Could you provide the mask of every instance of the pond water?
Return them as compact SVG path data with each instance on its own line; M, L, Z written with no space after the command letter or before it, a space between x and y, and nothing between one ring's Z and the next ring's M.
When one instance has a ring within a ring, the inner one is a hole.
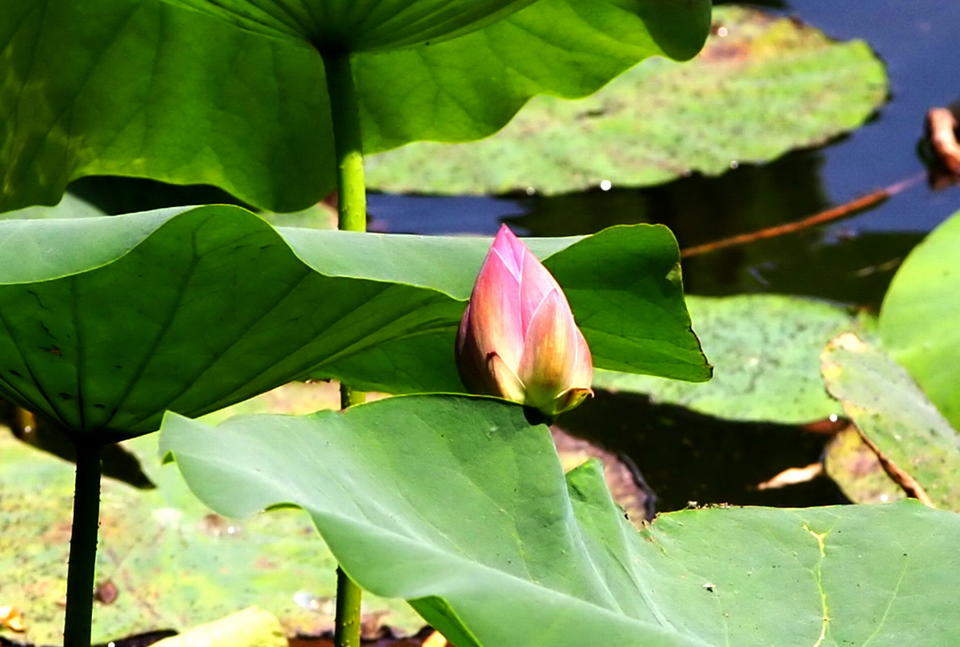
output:
M894 197L851 218L799 233L690 258L683 264L686 287L690 293L713 295L758 292L807 295L876 308L901 260L922 236L960 208L960 188L931 189L924 180L925 168L916 151L927 109L960 100L960 67L956 52L956 28L960 23L960 3L949 0L927 0L879 2L798 0L764 3L767 9L801 18L838 39L865 39L886 63L891 85L891 98L865 126L820 148L796 151L766 165L743 165L718 178L690 177L648 189L617 189L551 197L440 197L373 195L370 202L375 227L383 231L423 233L493 233L502 221L529 235L548 236L590 233L618 223L663 222L673 230L684 247L799 219L903 180L918 180ZM643 396L603 394L559 421L564 428L632 458L657 496L657 510L682 509L689 501L798 506L838 503L846 500L830 480L823 478L785 489L758 491L755 485L785 469L816 462L823 448L823 437L782 425L729 423L672 407L650 405Z

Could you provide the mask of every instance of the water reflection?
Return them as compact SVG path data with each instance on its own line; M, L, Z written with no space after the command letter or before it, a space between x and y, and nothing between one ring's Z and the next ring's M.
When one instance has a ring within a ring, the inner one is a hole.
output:
M804 466L819 461L826 437L785 425L729 422L694 413L679 407L650 404L646 397L638 395L599 393L596 398L560 418L558 425L571 433L632 459L657 497L656 509L661 512L685 508L692 500L698 504L727 503L739 505L806 506L845 503L846 499L833 482L825 477L780 489L758 490L756 486L788 468Z
M823 159L819 152L802 151L786 155L774 162L763 165L743 165L718 177L691 176L653 187L638 189L622 189L556 196L528 198L519 202L525 213L507 220L535 236L587 234L615 224L660 223L670 226L683 246L695 245L734 234L802 218L826 207L827 203L822 191L819 172Z
M717 296L741 293L776 293L815 297L862 306L874 311L878 309L891 279L906 255L922 238L923 234L889 232L865 233L836 238L816 232L756 243L747 247L725 250L685 260L684 267L687 289L692 293Z
M787 155L772 163L758 166L744 166L713 179L699 176L680 179L658 187L524 199L519 203L525 213L507 219L514 227L536 236L587 234L615 224L662 223L672 228L682 247L691 246L807 217L828 207L819 176L824 156L818 151L801 151ZM842 224L826 229L822 227L689 258L684 263L686 290L694 294L717 295L763 292L813 296L876 308L901 260L922 237L921 233L881 232L846 232Z
M717 178L694 176L646 189L618 189L554 196L529 196L506 198L399 196L377 194L370 196L371 229L381 231L428 234L451 233L494 233L502 220L531 236L554 236L588 234L616 224L661 223L671 227L682 246L690 246L803 218L829 206L821 185L822 151L798 151L765 165L744 165ZM685 284L690 293L708 295L766 292L813 296L876 308L901 260L922 237L920 232L869 231L858 233L840 223L689 258L684 262ZM148 180L112 177L87 177L70 185L73 194L111 214L189 204L241 203L218 189L206 186L174 186Z
M246 205L226 192L216 187L205 185L174 185L148 179L110 176L92 176L79 179L70 184L69 193L97 207L110 216L176 206L214 204L234 204L242 206Z

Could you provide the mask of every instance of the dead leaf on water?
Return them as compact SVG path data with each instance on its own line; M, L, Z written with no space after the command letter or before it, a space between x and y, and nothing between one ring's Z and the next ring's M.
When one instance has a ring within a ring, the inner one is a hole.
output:
M448 647L448 643L443 635L436 631L434 631L428 638L424 640L422 647Z
M757 485L758 490L778 489L784 487L808 482L820 476L824 473L823 465L820 461L803 467L797 467L785 469L767 481L762 482Z
M9 606L0 606L0 627L16 632L21 633L27 629L23 619L21 611L17 607Z

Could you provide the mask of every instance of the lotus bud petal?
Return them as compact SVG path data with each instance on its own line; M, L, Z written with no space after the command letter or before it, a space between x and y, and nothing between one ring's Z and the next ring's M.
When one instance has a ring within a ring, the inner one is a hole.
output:
M504 225L498 233L485 259L461 322L457 340L457 363L463 383L473 392L498 396L537 408L550 417L577 406L590 394L593 371L591 355L586 340L577 326L564 293L554 278L531 251Z

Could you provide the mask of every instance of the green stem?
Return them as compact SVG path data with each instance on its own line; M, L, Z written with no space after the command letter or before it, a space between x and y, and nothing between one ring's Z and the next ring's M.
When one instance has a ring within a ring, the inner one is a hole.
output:
M325 67L337 166L339 228L343 230L366 231L366 199L360 114L349 53L328 53L323 55ZM337 583L335 631L334 647L360 647L361 604L362 590L338 567ZM366 394L341 384L341 407L345 408L362 403Z
M341 408L344 409L356 405L365 403L366 393L356 390L341 384L340 393Z
M337 587L335 632L334 643L335 647L360 647L361 598L362 590L338 567L337 572Z
M91 633L95 570L99 516L101 468L101 445L78 442L76 446L76 476L74 496L74 507L68 571L64 647L89 647L91 643Z
M366 231L366 200L362 141L359 108L349 53L324 54L324 59L337 165L339 228L352 231Z

